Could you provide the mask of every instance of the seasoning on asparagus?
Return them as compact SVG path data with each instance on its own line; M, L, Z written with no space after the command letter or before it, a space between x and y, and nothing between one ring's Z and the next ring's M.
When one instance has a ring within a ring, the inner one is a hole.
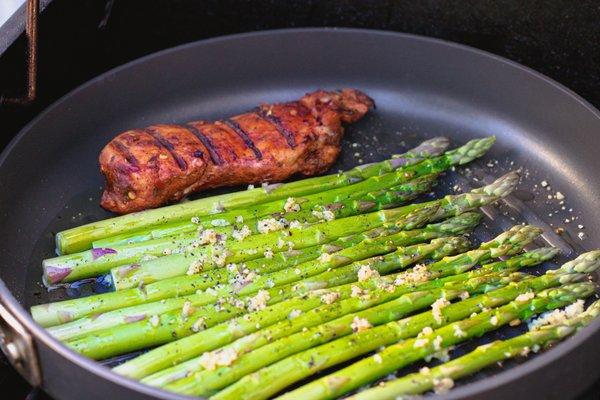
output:
M104 358L151 346L165 343L194 333L194 323L200 318L205 318L204 327L208 327L246 313L259 310L267 306L270 298L269 292L276 293L283 289L277 287L268 290L256 290L242 298L235 296L224 296L210 290L185 297L143 305L145 309L155 309L164 306L170 307L174 304L179 305L178 309L160 315L147 313L142 313L121 321L122 325L114 326L87 334L94 323L93 319L87 321L87 326L83 324L78 332L72 332L78 336L66 343L75 350L92 358ZM442 257L462 249L464 241L451 238L441 238L428 243L399 248L393 253L387 255L372 263L374 271L378 270L403 268L425 257ZM206 319L201 306L214 302L220 302L235 306L226 308L226 313L219 312L221 307L217 307L217 314L211 319ZM300 305L293 302L301 310L311 306L309 302ZM277 312L272 315L266 316L262 320L277 318ZM148 319L150 315L157 315L157 320ZM294 309L288 309L288 313Z
M256 276L267 274L323 257L323 253L332 254L359 244L366 239L374 239L395 235L394 242L407 244L425 241L445 236L465 233L473 229L479 222L481 218L480 214L471 212L463 214L438 223L429 224L423 228L409 231L400 231L398 227L380 228L338 239L326 245L309 247L305 249L288 252L275 253L271 257L252 260L236 265L232 264L227 267L208 271L204 273L187 275L158 281L141 287L52 303L33 306L31 312L34 320L43 326L48 327L72 321L94 313L96 323L100 323L104 317L100 314L117 309L179 296L189 295L232 280L239 280L242 274L247 279L249 274ZM52 330L53 334L58 333Z
M252 333L254 318L247 321L242 318L235 325L239 327L248 322L249 328L241 328L244 336L227 346L232 348L240 355L306 328L324 323L349 313L370 307L391 296L393 298L413 292L429 292L437 300L439 291L457 290L463 297L465 292L472 294L502 285L508 280L512 281L522 279L521 275L514 273L518 269L538 264L552 258L558 251L553 248L541 248L509 259L486 265L482 268L443 278L410 285L392 285L396 279L403 277L402 273L363 282L359 282L331 289L340 295L340 301L329 305L324 305L300 315L290 323L286 320ZM214 327L152 350L115 368L115 372L137 379L153 374L144 383L156 386L161 386L202 369L204 361L203 357L196 357L203 353L215 349L233 341L237 337L224 323ZM318 296L322 291L308 293L309 296ZM347 300L349 295L345 289L349 289L351 300ZM358 318L365 318L365 315L359 314ZM376 309L369 312L380 313Z
M436 221L470 211L491 203L511 193L517 185L519 177L517 173L511 172L499 178L492 183L469 193L447 196L442 199L394 209L397 214L396 218L416 211L420 209L432 207L439 207L437 213L430 218ZM154 281L183 275L188 272L190 264L198 260L198 255L177 254L139 263L132 266L125 266L112 269L111 273L115 289L120 290L154 282ZM282 250L270 243L261 248L255 247L250 251L263 251L270 249L275 252ZM253 243L256 238L267 235L259 235L247 238L243 243ZM205 261L202 265L204 271L215 266ZM230 245L230 250L237 252L239 248L236 243ZM227 262L240 262L241 257L235 260L230 257ZM318 225L303 229L303 235L310 228ZM348 218L339 221L348 220Z
M509 359L519 357L526 357L530 352L534 352L555 342L563 340L589 324L600 315L600 301L595 301L584 311L579 314L579 310L583 310L583 301L579 301L566 307L565 311L559 310L564 316L561 320L533 329L526 333L506 340L499 340L478 347L470 353L432 368L423 368L417 373L412 373L390 381L385 382L385 384L362 391L348 398L348 400L375 400L396 399L403 396L416 395L432 390L440 394L445 393L454 386L454 381L463 377L471 375L493 364Z

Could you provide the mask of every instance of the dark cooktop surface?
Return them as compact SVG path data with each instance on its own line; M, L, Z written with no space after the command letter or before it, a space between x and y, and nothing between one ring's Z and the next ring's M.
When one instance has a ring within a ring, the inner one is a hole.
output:
M530 2L515 0L465 0L460 2L395 0L157 0L151 2L140 0L54 0L40 18L39 76L38 99L33 105L25 108L0 108L0 150L32 118L57 99L84 82L114 67L147 54L183 43L221 35L259 30L308 26L334 26L379 29L413 33L440 38L468 45L494 53L530 67L558 81L579 94L600 109L600 6L597 0L553 0ZM25 88L25 42L22 37L0 57L0 95L12 95ZM32 390L8 364L0 353L0 388L13 399L52 399L43 392ZM581 400L597 399L600 388L600 382L581 396Z

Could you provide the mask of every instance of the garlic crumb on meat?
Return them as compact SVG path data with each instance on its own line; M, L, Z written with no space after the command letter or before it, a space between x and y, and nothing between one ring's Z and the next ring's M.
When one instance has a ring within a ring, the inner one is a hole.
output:
M232 232L232 237L237 240L240 241L244 240L248 236L252 235L252 231L251 230L247 225L243 225L240 229L234 229Z
M206 325L205 318L203 317L199 317L194 323L191 328L194 333L200 332L202 330L206 329Z
M443 321L442 309L447 306L451 304L450 303L446 298L442 297L442 298L437 299L431 306L434 319L440 325Z
M372 277L379 277L379 275L378 271L371 269L370 266L366 265L362 265L359 269L357 273L359 282L363 282L368 280Z
M300 204L296 202L295 198L291 197L288 197L283 207L285 212L299 212L301 209Z
M356 333L364 331L370 329L372 326L368 320L357 316L355 316L351 324L352 331Z
M270 296L268 292L264 290L259 290L256 296L252 297L248 300L248 311L252 312L253 311L258 311L266 308L267 304L270 299Z
M200 365L205 369L209 371L214 371L217 367L228 366L232 365L238 357L237 351L232 348L224 348L222 349L205 353L201 356L200 361Z
M330 293L323 294L320 299L322 300L320 301L326 304L332 304L339 299L340 295L338 292L328 292Z

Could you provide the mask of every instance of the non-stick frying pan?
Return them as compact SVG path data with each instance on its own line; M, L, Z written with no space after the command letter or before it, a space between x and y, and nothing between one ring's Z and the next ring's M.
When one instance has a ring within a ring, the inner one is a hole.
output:
M160 122L180 122L233 115L263 102L293 99L314 88L361 88L376 100L378 109L347 132L343 154L333 170L350 167L359 161L379 160L425 137L447 135L457 144L476 136L495 134L499 139L490 156L492 168L486 169L486 160L470 168L485 179L512 168L523 168L524 184L504 211L516 215L516 219L545 224L548 240L565 249L564 260L580 250L594 248L600 244L600 225L595 218L600 205L600 140L600 113L567 89L530 70L490 54L446 42L402 34L348 29L300 29L238 35L189 44L146 57L104 74L61 99L32 122L16 137L0 158L0 309L9 339L8 352L20 358L24 374L59 399L111 399L174 398L178 397L119 377L104 366L77 355L54 340L29 318L27 307L65 295L60 291L48 293L40 285L41 259L53 254L52 232L108 216L97 204L102 182L97 165L98 152L117 132ZM475 380L452 391L448 398L567 398L578 393L600 375L600 320L557 347L524 363L477 376ZM566 196L565 211L546 197L547 192L538 185L542 179ZM484 236L505 227L508 217L492 209ZM552 233L553 226L566 228L561 237ZM579 218L568 225L563 219Z

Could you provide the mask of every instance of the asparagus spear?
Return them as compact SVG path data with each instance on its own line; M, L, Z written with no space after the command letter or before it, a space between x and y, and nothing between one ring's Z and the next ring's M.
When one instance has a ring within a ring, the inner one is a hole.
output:
M146 308L159 308L163 306L170 307L174 304L180 305L178 309L163 314L155 321L147 321L143 320L148 314L139 317L137 322L112 327L86 335L89 331L89 327L94 325L93 321L86 326L81 327L79 333L75 333L76 338L67 342L69 346L91 358L104 358L123 353L172 341L178 338L188 336L194 332L194 326L199 318L205 318L204 309L197 310L193 308L226 298L211 291L207 291L183 298L169 299L163 302L145 304ZM406 266L429 255L435 256L438 254L442 256L455 251L462 241L454 241L450 238L441 238L426 244L422 244L400 248L380 264L383 269L392 267L401 268ZM203 323L208 327L246 313L245 302L235 297L230 297L233 308L227 308L227 315L219 312L213 317ZM284 311L268 313L261 321L286 317L294 308L302 310L315 305L301 298L297 298L276 308ZM264 307L267 303L264 292L247 299L249 311ZM381 266L375 264L373 268ZM271 291L278 291L274 287ZM255 303L261 304L256 307ZM290 305L295 307L290 309Z
M365 358L349 366L285 394L279 399L320 399L337 397L427 356L449 347L498 328L516 319L523 319L538 313L567 305L579 299L588 297L594 293L595 287L591 282L583 282L546 290L539 293L532 299L528 296L518 297L506 305L448 325L417 337L394 344L379 352L375 356ZM356 345L357 351L349 347L341 351L333 345L314 357L327 358L323 363L315 359L316 366L299 368L314 373L347 358L353 351L355 355L366 353ZM271 386L254 391L252 387L247 387L243 396L232 398L241 399L260 399L269 393L273 394L296 379L282 373L283 380L278 380L276 387ZM228 399L236 391L227 389L212 398L216 399ZM367 331L358 335L363 340L372 337L371 332ZM335 350L334 356L328 353ZM262 377L255 377L257 382ZM267 377L267 371L263 371ZM284 371L279 369L280 374Z
M394 209L401 215L409 214L423 208L438 207L442 210L432 216L431 220L439 220L463 213L491 203L508 194L514 189L519 179L518 174L512 172L501 177L491 184L477 190L477 193L470 192L465 194L447 196L443 199ZM136 264L133 268L129 266L113 269L112 274L114 285L119 290L153 282L160 279L164 279L182 275L186 273L190 264L197 256L178 254ZM247 238L245 242L251 242L256 236Z
M595 301L583 313L569 317L560 323L548 325L507 340L496 341L485 345L480 346L468 354L430 369L425 367L418 373L409 374L397 379L387 382L382 386L378 386L358 393L348 398L350 400L373 400L394 399L407 395L416 395L431 390L442 392L452 387L454 380L473 374L495 363L508 359L526 355L533 349L546 346L554 342L562 340L571 335L581 328L587 326L592 320L600 315L600 301Z
M92 337L83 338L76 342L89 353L94 352L114 334L131 337L148 324L142 321L149 316L177 309L187 302L194 306L204 305L220 298L218 291L208 290L188 297L168 299L161 301L114 311L98 316L90 317L53 329L51 333L66 337L78 337L83 334L103 329L105 339L99 340ZM464 271L474 266L477 262L517 252L541 232L538 228L527 226L516 226L491 241L482 244L479 249L468 252L464 255L445 259L440 262L432 264L426 271L428 277L443 276ZM424 257L427 252L434 251L432 257L442 256L456 251L463 245L451 238L446 240L440 239L429 244L402 248L390 255L376 260L371 266L373 270L385 273ZM178 316L171 311L170 315L162 315L169 326L159 323L163 329L155 334L159 339L148 337L150 341L168 340L172 336L189 334L185 324L173 319ZM317 283L318 288L356 280L355 268L347 271L342 268L338 273L327 272L321 275L328 275L326 280L320 275L312 280ZM267 291L271 304L285 300L300 294L294 287L273 287ZM112 328L118 332L109 332L109 328L125 323L129 324L120 328ZM110 345L115 348L121 345L116 340ZM130 321L141 321L135 326ZM203 315L199 312L193 316L198 317ZM106 347L106 351L117 351ZM316 285L306 284L308 288ZM232 314L232 318L239 314ZM171 335L167 335L167 328Z
M157 371L163 370L147 378L144 382L155 386L161 386L202 369L203 357L195 357L206 351L213 350L235 339L224 324L215 327L160 347L114 368L116 372L134 378L139 379ZM373 301L382 299L379 294L383 289L385 297L389 292L385 288L401 274L397 274L390 279L382 279L369 285L361 283L351 285L348 289L353 290L354 298L329 305L325 305L300 315L290 323L286 320L248 335L252 330L252 324L249 330L244 329L243 334L247 335L228 345L225 349L233 349L240 355L306 328L320 324L357 310L370 307ZM462 294L466 291L472 294L480 290L487 291L490 284L502 285L505 280L519 280L522 276L513 272L520 268L541 263L553 257L557 251L552 248L543 248L512 258L508 261L500 261L473 271L416 285L400 285L394 287L393 296L402 296L412 292L431 293L436 299L440 290L455 290ZM360 308L346 308L348 304L352 305L357 302ZM341 298L347 298L347 294L338 289ZM371 312L386 314L382 310L375 310ZM341 324L348 329L351 324ZM359 318L364 318L363 314L358 314ZM171 365L175 367L162 370Z
M283 357L335 338L338 330L326 331L319 329L303 332L277 341L256 351L260 353L252 352L248 356L255 361L242 364L239 368L235 367L235 371L246 371L245 368L257 368L265 364L257 364L263 362L268 363L273 361L273 357ZM437 263L432 264L431 271L438 270L438 276L465 271L479 262L488 258L491 251L484 251L477 249L469 252L462 256L453 257ZM410 276L414 282L415 277L428 279L432 274L421 270L415 275L415 271L398 274L392 282L406 292L417 290L425 290L437 288L450 280L440 280L416 286L412 283L405 283ZM483 270L487 273L498 271L505 269L517 268L519 264L526 265L537 257L550 256L556 253L547 249L530 256L523 257L519 260L510 260L497 263L473 272L472 277L478 276L477 272ZM334 291L339 294L345 291L352 292L356 290L351 286L357 286L359 290L374 290L380 286L389 287L391 282L384 277L382 283L377 280L374 284L368 281L350 285L342 286ZM236 373L231 369L225 373L209 378L210 382L221 382L214 384L225 385L243 376ZM502 248L505 252L499 252L498 257L510 253L505 243L510 240L507 235L501 235L498 239L498 248L492 251L497 252ZM190 378L186 383L195 387L194 382L198 383L199 387L212 387L212 383L208 383L203 379L196 379ZM532 240L533 236L527 239L523 238L523 245ZM327 292L323 293L316 292L315 294L327 294ZM531 228L523 228L532 232ZM256 358L252 354L260 354ZM483 247L490 247L488 243ZM204 396L209 393L203 392ZM517 233L512 233L517 237ZM512 251L517 251L513 247ZM464 275L458 279L466 277ZM204 376L208 373L204 371ZM441 267L445 264L445 268Z
M470 298L443 308L438 318L430 311L371 329L370 340L358 343L353 336L338 339L325 347L334 346L342 351L346 348L366 349L366 353L384 345L415 336L425 327L437 327L468 317L471 313L478 312L485 307L496 307L507 303L520 295L532 290L538 291L561 284L585 279L585 273L591 272L600 265L600 254L591 253L587 260L580 258L573 263L567 263L556 273L550 273L493 291L485 295ZM213 371L201 371L165 386L170 390L186 394L209 395L266 365L270 364L300 351L328 341L335 337L334 335L326 336L323 332L316 330L312 334L302 338L297 334L279 340L240 357L232 366L219 368ZM309 361L320 354L321 347L309 349L297 354L293 358ZM238 391L256 374L252 374L225 390ZM303 376L308 376L312 372L302 371ZM282 375L287 375L287 370L281 369ZM261 380L260 383L271 384ZM271 372L274 368L267 367ZM297 364L299 369L302 364Z
M474 278L463 282L455 282L439 289L404 293L404 288L394 286L394 290L380 288L372 291L365 295L349 298L330 305L324 305L300 315L291 321L278 323L268 328L246 336L224 347L214 346L216 338L212 334L205 339L209 342L201 345L206 351L218 349L171 368L146 377L142 382L155 386L163 386L195 372L203 370L207 360L216 353L232 351L239 357L243 354L265 345L273 341L316 326L320 332L333 332L336 337L344 336L352 333L352 322L357 318L368 318L374 326L398 319L410 313L431 305L440 297L455 299L466 293L479 293L523 279L527 279L528 275L517 273L499 273ZM144 364L133 372L138 379L148 371L148 366ZM168 366L164 361L160 364ZM120 369L128 368L130 365Z
M220 213L200 220L176 222L140 233L124 234L94 242L92 247L99 248L119 246L131 243L138 243L149 240L167 237L173 239L190 236L185 234L192 233L192 237L200 229L213 229L218 226L218 232L231 235L237 227L246 229L253 234L260 233L260 222L266 218L283 218L287 221L296 221L304 224L311 223L316 223L323 219L323 211L328 212L337 219L385 208L395 207L414 199L419 195L430 191L437 178L437 174L428 174L392 187L384 187L380 184L363 185L365 190L351 186L352 190L346 190L338 189L314 194L307 196L271 202L257 205L251 208ZM294 207L300 207L299 211L293 211ZM286 206L290 200L289 206L286 212ZM370 183L369 179L364 183Z
M174 221L180 221L211 214L227 209L237 209L252 205L289 197L305 195L348 185L375 176L390 172L397 168L412 165L425 159L442 153L448 145L448 140L444 138L435 138L424 142L419 146L396 158L377 163L363 165L350 170L343 173L311 178L289 183L267 185L260 188L215 196L152 210L140 212L96 222L60 232L55 236L58 254L68 254L88 249L94 241L121 234L134 232L168 223Z
M203 242L196 236L185 239L169 240L164 238L136 244L119 246L112 249L94 249L74 254L43 260L44 281L52 284L71 281L99 275L109 271L112 267L141 261L144 256L168 255L173 252L179 253L168 257L161 257L169 265L173 260L207 257L211 260L206 263L214 265L216 259L226 262L236 262L259 257L268 247L284 251L276 246L279 240L292 243L294 248L303 248L331 241L340 236L354 234L392 222L399 218L405 217L406 213L400 208L381 211L315 224L302 229L302 234L293 235L298 229L272 232L251 236L242 241L228 241L226 249L223 242L200 247ZM190 265L188 260L186 268Z
M394 235L404 237L403 243L429 240L443 236L465 233L474 228L480 221L480 215L476 213L466 213L439 223L430 224L421 229L398 233L398 227L380 228L347 237L340 238L326 245L310 247L306 249L274 254L272 259L262 258L245 262L245 267L235 266L208 271L202 274L187 275L163 280L139 287L119 291L35 306L31 308L31 313L35 321L45 327L61 324L81 318L90 314L100 314L117 309L160 300L172 297L188 295L231 280L236 278L240 269L260 275L278 271L316 259L324 253L330 254L359 244L365 239L374 239Z

